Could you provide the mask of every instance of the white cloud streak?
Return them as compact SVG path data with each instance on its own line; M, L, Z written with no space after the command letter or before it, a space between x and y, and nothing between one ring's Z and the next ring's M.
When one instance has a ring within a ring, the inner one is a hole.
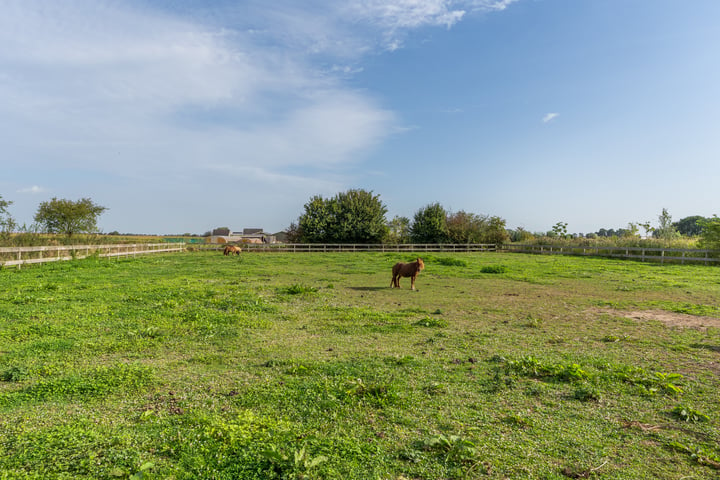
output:
M29 194L38 194L46 192L46 189L42 187L37 185L33 185L33 186L25 188L20 189L19 188L18 193Z
M552 121L559 116L559 113L550 112L552 113L547 113L542 119L542 123L548 123Z

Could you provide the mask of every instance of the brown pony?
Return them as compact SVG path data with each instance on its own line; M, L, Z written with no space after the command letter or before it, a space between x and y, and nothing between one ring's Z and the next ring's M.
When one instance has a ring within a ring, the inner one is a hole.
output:
M234 254L239 255L240 255L241 251L241 248L237 246L231 245L227 245L224 249L223 254L226 256Z
M411 290L415 290L415 280L420 271L424 269L424 262L419 256L415 262L407 263L399 262L394 265L392 269L392 273L391 288L400 288L400 277L411 277Z

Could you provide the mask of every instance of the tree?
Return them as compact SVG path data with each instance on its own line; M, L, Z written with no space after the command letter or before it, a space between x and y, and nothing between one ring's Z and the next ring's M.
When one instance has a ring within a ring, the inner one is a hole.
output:
M285 231L286 241L290 243L300 243L302 240L302 233L297 223L291 222L289 226Z
M487 218L476 214L466 212L461 210L460 212L448 214L446 222L448 231L449 241L453 243L459 244L480 243Z
M305 212L299 217L297 227L301 240L308 243L380 243L386 234L387 228L385 216L387 209L380 200L379 196L363 190L348 190L347 192L339 193L334 198L325 199L321 196L315 196L304 206Z
M410 222L409 218L402 216L395 216L387 225L387 234L384 240L384 243L395 244L401 244L410 243Z
M447 215L445 209L438 203L426 205L415 213L410 234L411 238L414 243L447 243L449 239L449 233L447 223Z
M14 202L4 200L0 194L0 235L4 237L8 235L14 231L17 226L16 222L9 212L8 207Z
M623 237L628 238L630 238L637 237L639 233L639 224L637 223L629 222L628 225L627 229L623 232Z
M506 221L498 216L492 216L486 221L480 241L486 243L500 244L509 241L510 237L506 228Z
M690 216L682 219L672 224L681 235L690 236L699 236L702 232L702 227L700 223L701 220L705 220L705 218L701 216Z
M672 222L672 218L667 209L663 207L661 215L658 216L659 225L653 233L653 237L665 240L671 240L677 238L679 234Z
M305 213L298 218L298 231L301 232L300 241L308 243L326 243L330 242L330 234L328 230L328 224L332 221L331 216L331 207L328 200L323 199L320 195L313 197L304 205Z
M565 222L557 222L552 228L552 232L554 232L555 236L560 236L558 237L564 238L567 234L567 225L569 225Z
M52 200L41 203L34 218L37 223L43 227L46 232L64 234L70 237L76 233L92 233L97 231L97 219L107 208L93 203L91 199L87 198L75 201L53 198Z
M650 220L645 222L639 222L637 225L641 227L645 230L645 235L646 237L652 233L655 229L651 226Z
M370 192L352 189L346 192L337 194L332 203L335 216L334 221L331 227L336 243L381 243L387 232L386 217L387 209L381 201L378 195L374 195Z
M516 242L524 242L532 240L535 237L532 233L526 230L522 227L518 227L514 230L507 231L511 241Z
M702 228L701 237L699 243L699 247L714 250L720 250L720 219L716 214L711 218L704 218L698 222Z

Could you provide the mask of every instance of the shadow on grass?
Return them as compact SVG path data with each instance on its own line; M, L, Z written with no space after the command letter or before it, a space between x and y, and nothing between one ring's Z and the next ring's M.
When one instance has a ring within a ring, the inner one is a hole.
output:
M720 345L713 345L705 344L695 343L691 345L692 348L701 349L717 352L720 352Z
M381 287L377 286L371 287L366 286L362 286L360 287L347 287L350 289L358 291L375 291L384 290L391 287Z

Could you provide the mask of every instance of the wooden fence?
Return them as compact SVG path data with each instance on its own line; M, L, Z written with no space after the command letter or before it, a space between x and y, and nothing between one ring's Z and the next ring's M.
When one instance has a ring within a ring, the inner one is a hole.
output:
M696 262L701 262L707 265L715 262L720 262L720 251L692 249L681 249L649 247L586 246L529 245L505 244L498 249L506 252L517 253L550 254L592 256L632 259L634 260L658 262L662 264L667 263L678 263L682 264Z
M261 252L294 252L298 253L307 252L428 252L485 252L497 250L497 244L298 244L286 243L264 244L240 243L239 245L244 251ZM225 245L212 244L200 246L194 245L190 248L202 250L223 250Z
M152 243L146 244L139 244L86 245L56 246L14 247L0 247L0 267L17 266L19 269L22 265L84 258L95 255L102 257L111 257L132 256L168 252L181 252L185 249L184 244Z
M593 256L630 259L663 263L695 263L700 262L706 265L720 263L720 251L706 250L639 247L583 246L534 245L518 244L330 244L240 244L244 251L253 252L291 252L295 253L312 252L387 252L410 253L436 252L453 253L478 252L497 252ZM187 247L184 243L135 244L54 246L24 247L0 247L0 267L17 266L19 269L22 265L81 258L96 255L100 257L117 257L169 252L182 252ZM187 246L190 250L223 250L224 245L209 244Z
M244 251L251 252L402 252L411 253L434 252L459 253L466 252L495 252L592 256L619 258L662 263L686 263L701 262L707 265L720 262L720 251L691 249L678 249L649 247L575 246L509 244L364 244L279 244L239 244ZM201 250L223 250L224 244L205 245L188 247Z

